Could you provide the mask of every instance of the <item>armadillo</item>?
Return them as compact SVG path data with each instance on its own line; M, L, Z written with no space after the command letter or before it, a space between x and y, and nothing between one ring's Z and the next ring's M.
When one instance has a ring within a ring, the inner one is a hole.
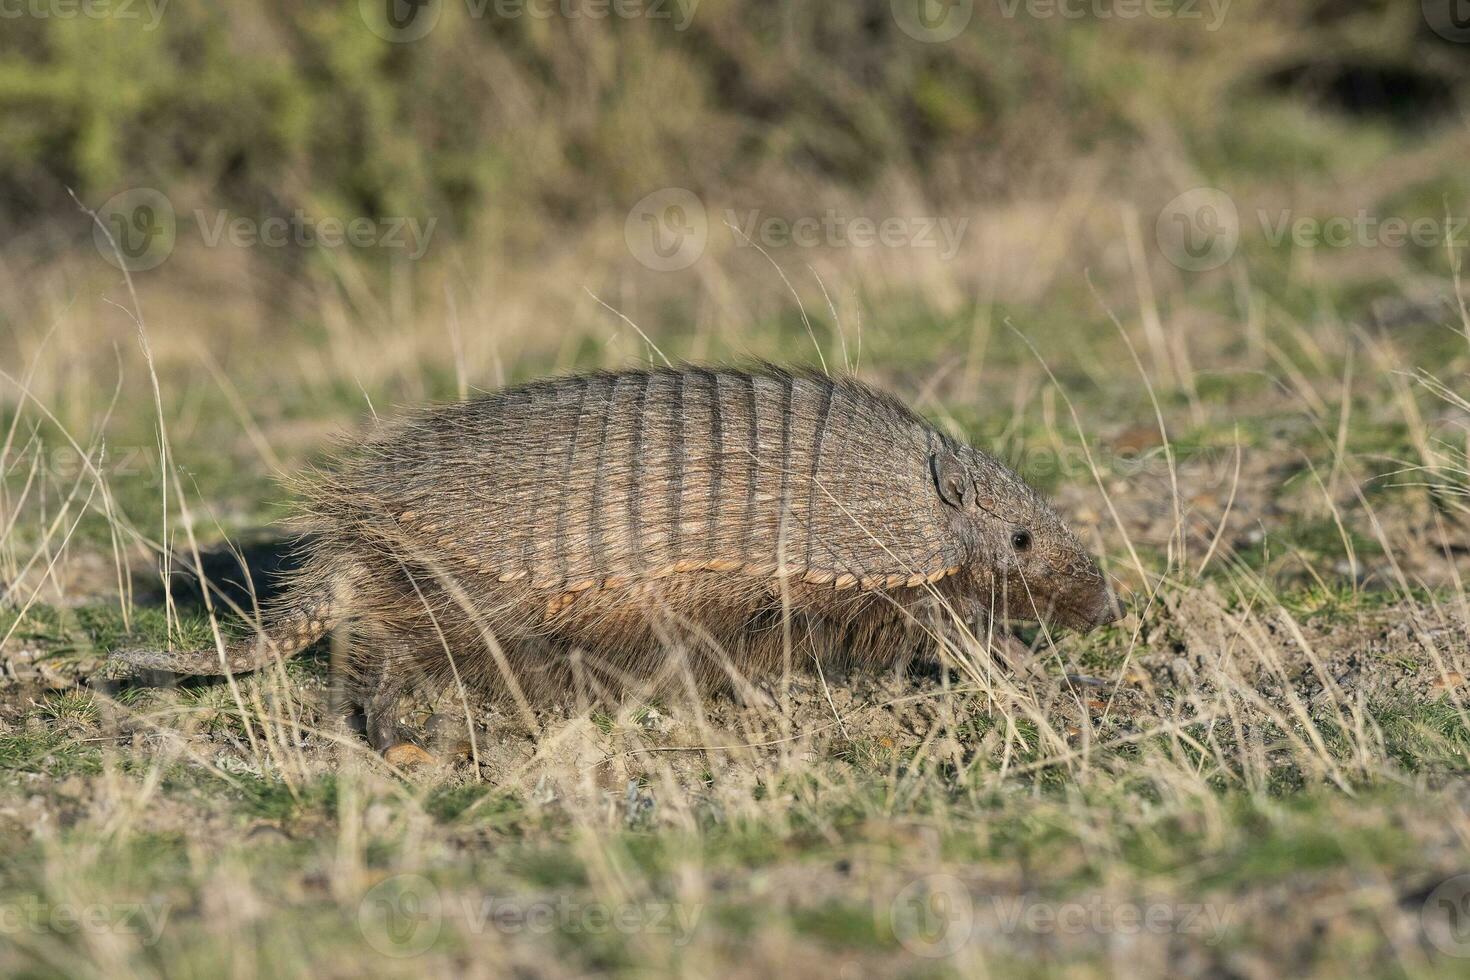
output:
M893 397L850 378L761 367L752 370L696 367L581 374L543 380L410 414L379 427L323 471L299 481L308 554L255 634L205 651L123 650L116 657L125 665L194 674L246 672L301 651L335 629L345 645L349 678L375 749L400 742L399 703L414 688L454 680L525 699L576 690L595 696L636 684L715 684L761 676L811 658L840 655L865 665L890 664L940 635L924 625L940 617L1038 621L1083 631L1117 620L1123 609L1097 564L1042 496L1002 463L941 431Z

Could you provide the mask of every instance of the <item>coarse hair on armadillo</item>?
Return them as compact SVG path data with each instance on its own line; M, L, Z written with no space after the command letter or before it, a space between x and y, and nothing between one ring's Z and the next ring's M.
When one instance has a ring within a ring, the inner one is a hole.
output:
M855 380L761 366L750 370L695 367L582 374L545 380L410 414L377 430L299 485L309 556L283 600L268 611L262 635L197 654L124 653L129 664L201 673L254 669L272 657L293 655L336 625L346 629L352 668L367 688L449 676L522 695L566 693L568 684L605 689L636 683L750 677L798 655L834 653L890 660L933 627L926 610L956 600L968 571L966 546L933 488L932 454L956 449L956 443L895 399Z

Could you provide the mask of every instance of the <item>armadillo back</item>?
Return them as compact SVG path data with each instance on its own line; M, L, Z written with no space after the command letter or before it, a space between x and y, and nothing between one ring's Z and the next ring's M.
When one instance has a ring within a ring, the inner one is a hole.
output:
M421 551L450 569L556 591L607 588L699 570L770 579L782 575L836 587L916 585L957 565L961 557L928 474L929 456L943 438L904 406L853 381L770 370L751 372L692 369L582 375L541 382L425 413L369 446L340 478L377 501Z

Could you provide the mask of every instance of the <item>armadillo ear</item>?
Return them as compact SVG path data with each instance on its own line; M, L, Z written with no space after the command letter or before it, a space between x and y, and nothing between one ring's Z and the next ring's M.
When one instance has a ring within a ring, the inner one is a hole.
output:
M960 508L968 502L972 492L968 476L961 462L951 451L942 451L932 454L930 459L932 472L938 494L945 503L953 507Z

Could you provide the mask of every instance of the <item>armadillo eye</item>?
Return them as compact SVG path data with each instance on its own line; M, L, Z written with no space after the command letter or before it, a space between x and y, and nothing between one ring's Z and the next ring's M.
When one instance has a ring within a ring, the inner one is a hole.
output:
M1017 551L1026 551L1030 548L1032 541L1030 533L1023 530L1015 531L1011 538L1012 547Z

